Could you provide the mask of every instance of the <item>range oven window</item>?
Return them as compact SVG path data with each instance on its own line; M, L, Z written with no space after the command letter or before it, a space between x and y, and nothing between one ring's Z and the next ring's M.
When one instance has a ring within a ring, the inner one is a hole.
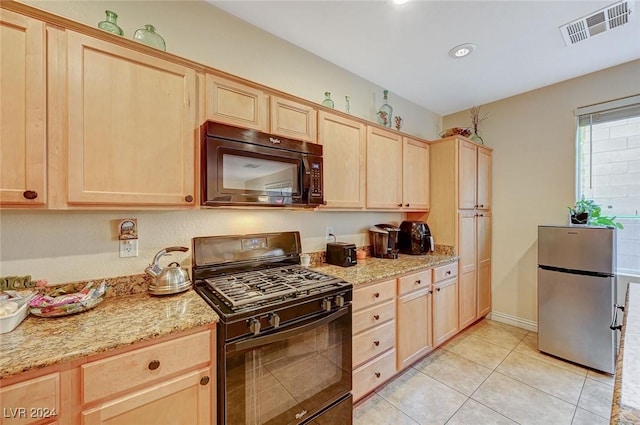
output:
M260 156L249 153L239 153L231 151L222 153L221 160L222 178L218 181L220 193L240 193L268 197L265 201L275 202L278 197L283 199L284 203L290 203L291 197L300 193L299 182L299 161L281 158L271 158L267 156ZM289 202L284 199L289 198Z
M243 348L242 343L226 345L226 404L226 424L297 424L312 417L335 401L348 394L351 389L351 318L350 307L339 317L329 322L317 320L318 326L301 326L299 333L285 330L251 340L252 347Z

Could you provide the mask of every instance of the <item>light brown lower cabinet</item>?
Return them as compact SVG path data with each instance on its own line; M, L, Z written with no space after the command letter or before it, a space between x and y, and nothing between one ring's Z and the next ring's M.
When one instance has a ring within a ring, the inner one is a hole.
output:
M395 317L396 279L390 279L354 289L353 302L352 330L353 334L352 345L352 364L354 368L352 379L352 392L354 401L357 401L384 383L394 375L396 371L395 365L396 325Z
M82 412L82 424L87 425L131 425L168 423L202 425L208 425L212 423L211 393L216 381L211 379L211 371L208 367L201 370L191 372L115 399L101 404L94 408Z
M433 350L432 319L432 306L433 290L430 284L426 288L418 290L402 296L398 298L398 329L397 366L399 370L406 368L418 359L427 354Z
M157 343L145 342L14 376L0 380L0 398L2 402L3 416L0 420L1 425L111 425L170 424L211 425L215 417L216 388L214 351L215 343L215 327L211 326L161 338Z

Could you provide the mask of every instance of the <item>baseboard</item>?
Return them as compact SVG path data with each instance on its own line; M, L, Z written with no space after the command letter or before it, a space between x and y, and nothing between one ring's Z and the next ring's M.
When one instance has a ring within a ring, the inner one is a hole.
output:
M486 317L492 320L503 323L518 327L533 332L537 332L537 322L521 318L504 313L493 311Z

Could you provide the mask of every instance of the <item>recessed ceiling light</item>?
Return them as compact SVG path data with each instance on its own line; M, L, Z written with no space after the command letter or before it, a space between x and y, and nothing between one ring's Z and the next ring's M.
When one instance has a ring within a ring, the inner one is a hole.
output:
M470 54L475 50L475 45L471 43L466 43L457 46L453 48L449 51L449 55L453 58L462 58L469 55Z
M394 3L398 5L401 5L407 2L409 0L393 0Z

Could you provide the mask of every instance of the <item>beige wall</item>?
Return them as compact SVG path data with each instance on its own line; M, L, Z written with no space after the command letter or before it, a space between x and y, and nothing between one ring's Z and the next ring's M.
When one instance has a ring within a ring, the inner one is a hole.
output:
M493 313L534 325L537 320L537 224L567 224L567 207L575 202L575 110L579 107L640 93L640 59L622 65L485 105L481 109L489 115L480 128L485 144L495 149L493 159ZM443 117L443 127L469 126L469 111L464 111Z
M403 219L400 213L331 212L220 210L152 212L133 211L84 212L46 211L38 212L1 210L0 215L0 275L28 275L54 283L142 273L157 251L172 245L190 246L191 237L200 236L288 230L300 230L304 252L325 250L325 226L333 226L339 240L353 242L359 245L368 244L368 226L389 221L397 225ZM151 22L166 41L169 52L240 76L318 103L322 101L324 91L331 90L337 109L343 110L345 94L351 95L351 113L371 121L382 102L382 88L305 51L268 34L200 1L25 1L25 3L91 26L104 19L106 9L114 10L127 38L132 38L135 29ZM436 138L441 117L427 110L390 94L390 101L397 112L405 117L405 131L419 137ZM120 259L114 226L116 219L137 217L139 226L139 257ZM184 264L190 264L190 253L172 257Z

